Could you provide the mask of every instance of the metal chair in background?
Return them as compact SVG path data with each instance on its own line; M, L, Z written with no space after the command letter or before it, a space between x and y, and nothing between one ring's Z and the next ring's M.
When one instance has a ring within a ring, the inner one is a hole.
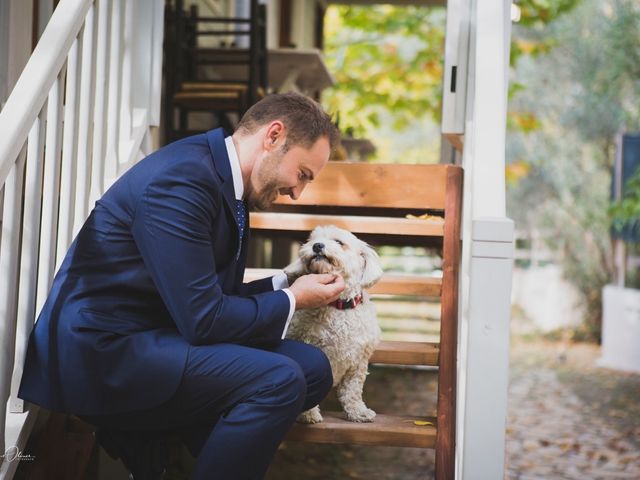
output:
M237 121L247 109L267 93L266 7L255 0L250 0L250 18L200 16L196 5L192 5L186 13L183 0L167 2L165 16L165 143L196 133L220 126L232 132ZM208 112L212 122L201 122L196 126L192 126L191 112ZM215 38L213 42L206 42L205 38ZM248 42L240 40L248 38Z

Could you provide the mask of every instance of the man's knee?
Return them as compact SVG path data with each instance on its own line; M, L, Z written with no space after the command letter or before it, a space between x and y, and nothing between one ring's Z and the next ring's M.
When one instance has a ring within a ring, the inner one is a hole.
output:
M304 344L303 351L298 352L303 359L303 371L304 369L307 385L307 389L305 401L303 405L303 410L307 410L317 405L324 399L331 389L333 385L333 376L330 362L324 352L318 348L314 346Z
M277 362L267 373L264 378L265 385L256 393L259 396L269 397L271 401L274 401L280 404L302 404L306 395L307 387L305 376L300 366L293 360L284 357Z
M317 389L323 391L325 396L329 391L333 384L333 378L331 365L327 356L322 350L314 346L310 346L310 351L311 363L313 366L313 375L311 380L317 384Z

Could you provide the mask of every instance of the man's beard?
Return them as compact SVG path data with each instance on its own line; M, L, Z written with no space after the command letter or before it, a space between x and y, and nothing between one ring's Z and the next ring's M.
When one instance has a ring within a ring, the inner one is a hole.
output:
M257 182L262 185L260 192L256 191L251 181L248 182L247 191L245 197L250 210L265 210L269 209L277 198L279 193L277 178L277 168L284 154L279 151L274 153L264 160L259 171L257 173Z
M261 192L257 192L255 191L251 182L248 182L247 190L246 194L247 204L250 210L257 211L267 210L271 207L278 195L278 190L276 180L271 180L269 183L265 184Z

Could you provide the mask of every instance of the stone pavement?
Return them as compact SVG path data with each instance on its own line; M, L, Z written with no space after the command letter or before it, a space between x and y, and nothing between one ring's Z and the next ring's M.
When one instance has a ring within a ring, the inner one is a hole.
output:
M569 346L566 351L558 353L556 347L538 343L533 345L517 344L512 348L512 362L508 409L506 457L506 478L523 480L588 479L640 479L640 419L637 414L640 400L640 376L596 369L594 365L599 353L596 346ZM616 401L626 396L630 400L629 407L616 409Z

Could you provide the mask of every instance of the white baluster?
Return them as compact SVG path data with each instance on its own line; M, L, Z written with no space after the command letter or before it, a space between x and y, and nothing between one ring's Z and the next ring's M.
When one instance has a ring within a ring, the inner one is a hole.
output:
M17 307L16 318L16 348L14 360L14 368L11 385L11 397L9 403L9 411L15 413L23 413L23 401L17 398L17 393L22 375L24 359L29 335L34 322L37 278L38 243L40 235L40 223L44 143L46 108L44 108L34 123L28 136L25 182L24 207L25 215L23 220Z
M149 120L150 125L156 126L160 126L160 117L162 72L163 50L164 24L164 0L151 0L153 7L152 25L153 31L152 45L151 49L152 53L152 67L150 71L151 78L150 79Z
M91 185L89 205L90 210L93 206L94 202L102 195L104 184L105 131L107 104L107 85L109 70L108 60L109 38L109 2L105 0L98 0L98 28L96 50L95 56L96 60L94 127L93 136L92 164L91 173Z
M42 197L42 212L38 276L36 300L36 314L40 311L48 293L55 267L55 257L57 234L58 212L58 199L60 180L60 151L62 131L62 105L65 71L63 70L59 75L50 92L47 109L47 116L44 169Z
M134 17L134 2L125 2L124 23L122 49L122 56L120 60L122 64L121 85L120 124L120 128L119 143L121 147L119 153L119 163L126 162L127 158L124 156L127 152L132 133L132 108L133 104L132 99L132 68L133 46L135 15Z
M111 14L110 47L108 98L107 122L106 127L107 134L106 139L106 154L104 170L104 180L103 187L105 191L116 178L119 160L118 155L119 138L118 138L120 119L120 78L122 55L121 41L122 19L122 4L121 0L112 0L111 6L112 8Z
M26 152L24 148L19 155L17 162L10 172L4 185L4 199L2 229L0 248L0 285L4 286L0 290L0 398L7 399L10 393L11 378L14 364L16 315L17 305L18 266L19 260L18 252L22 218L23 181ZM0 421L0 452L5 452L5 421ZM7 405L4 400L0 404L0 419L5 419Z
M82 37L82 51L79 108L78 120L79 126L77 152L77 162L76 195L72 239L76 235L86 218L88 210L91 164L92 134L93 103L95 96L95 85L94 52L96 44L94 36L94 27L95 7L91 6L87 14Z
M79 67L78 59L81 47L81 41L76 40L70 50L67 63L66 88L64 111L64 125L61 172L59 218L56 260L56 271L61 263L71 241L73 223L73 215L75 199L77 146L78 140L78 126L77 119L78 109Z

